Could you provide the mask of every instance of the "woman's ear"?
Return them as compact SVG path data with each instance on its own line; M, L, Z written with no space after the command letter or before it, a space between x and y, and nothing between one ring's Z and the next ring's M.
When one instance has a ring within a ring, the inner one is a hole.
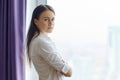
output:
M34 22L37 27L38 25L38 20L36 19L34 19Z

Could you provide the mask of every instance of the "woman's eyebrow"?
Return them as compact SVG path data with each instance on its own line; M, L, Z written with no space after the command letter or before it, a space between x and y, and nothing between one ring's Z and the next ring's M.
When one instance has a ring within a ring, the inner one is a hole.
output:
M42 17L45 18L51 18L49 17ZM54 18L56 17L51 17Z
M45 18L50 18L48 17L42 17Z

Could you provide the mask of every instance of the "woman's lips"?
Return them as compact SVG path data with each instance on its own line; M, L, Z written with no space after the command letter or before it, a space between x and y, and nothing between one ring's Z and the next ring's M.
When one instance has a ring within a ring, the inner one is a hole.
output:
M48 27L48 29L53 29L53 27Z

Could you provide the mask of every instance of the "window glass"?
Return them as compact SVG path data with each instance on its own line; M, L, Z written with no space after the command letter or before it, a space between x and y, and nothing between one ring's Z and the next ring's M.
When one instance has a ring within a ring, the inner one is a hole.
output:
M120 80L119 76L120 72L120 62L119 64L120 58L119 60L120 54L120 9L119 11L120 5L119 6L120 1L118 0L47 0L47 4L52 5L55 10L56 14L55 21L55 26L54 31L51 35L51 36L55 41L61 52L65 57L71 65L73 68L73 76L70 78L66 78L66 80L115 80Z

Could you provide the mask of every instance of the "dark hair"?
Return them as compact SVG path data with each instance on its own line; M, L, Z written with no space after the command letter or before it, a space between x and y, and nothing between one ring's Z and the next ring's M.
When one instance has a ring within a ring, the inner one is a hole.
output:
M32 18L31 21L27 35L27 54L29 62L30 64L31 62L31 57L30 59L29 49L30 43L35 34L37 33L38 34L34 37L37 37L40 33L39 29L37 27L34 22L34 19L38 19L41 14L42 13L47 10L49 10L53 12L55 14L54 10L50 5L46 5L40 4L42 5L37 6L34 10L32 14Z

